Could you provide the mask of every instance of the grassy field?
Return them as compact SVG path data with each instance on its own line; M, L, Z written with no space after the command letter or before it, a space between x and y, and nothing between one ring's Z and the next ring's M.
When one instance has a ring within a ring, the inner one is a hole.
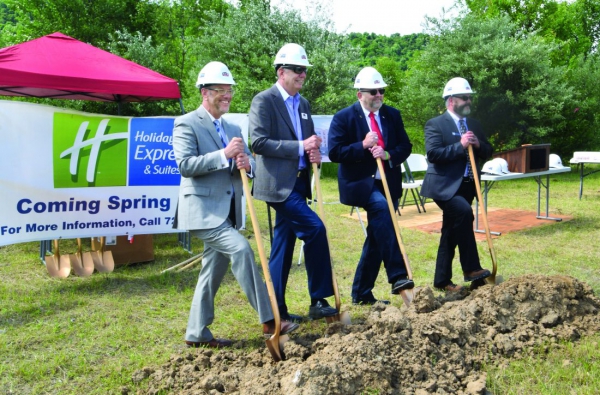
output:
M131 379L132 372L145 366L158 366L185 349L183 342L188 313L198 273L198 266L189 271L160 273L165 269L190 257L177 243L177 235L154 235L155 262L120 267L110 274L96 274L87 278L70 277L63 280L50 278L38 257L39 243L24 243L0 248L0 394L117 394L137 391ZM504 235L494 241L501 276L507 278L535 273L571 275L588 283L598 295L600 288L598 264L600 256L600 175L586 178L583 199L578 199L579 177L575 171L551 177L550 213L554 216L571 215L573 220ZM600 336L596 335L572 344L546 348L528 360L514 361L506 366L488 368L488 388L495 394L597 394L600 387ZM364 316L369 308L351 306L350 287L364 237L359 223L342 216L350 211L348 207L338 204L337 183L332 177L322 180L333 257L344 308L355 320ZM227 275L217 299L216 321L212 328L215 335L244 341L242 352L264 345L256 314L247 303L233 276ZM403 235L417 285L431 285L439 236L403 228ZM531 178L497 183L489 194L489 206L535 211L537 207L537 184ZM292 313L307 315L309 301L306 289L306 274L302 266L293 265L288 292L288 304ZM256 201L265 246L269 248L265 203ZM389 288L382 269L375 290L375 297L390 299ZM301 325L300 333L323 333L325 322L311 322ZM485 268L491 266L486 242L480 242L479 247ZM74 253L77 247L72 239L61 244L62 253ZM193 248L196 253L201 251L201 243L194 239ZM250 230L245 232L255 248L254 233ZM401 298L393 298L393 304L401 306ZM458 274L453 280L461 284ZM300 246L299 242L296 249L296 261Z

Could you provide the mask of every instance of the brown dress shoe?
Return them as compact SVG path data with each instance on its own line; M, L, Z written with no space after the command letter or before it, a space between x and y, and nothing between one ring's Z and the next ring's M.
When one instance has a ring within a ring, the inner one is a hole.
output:
M479 270L473 271L469 273L464 273L464 281L466 282L470 282L484 279L490 276L491 276L491 272L489 270L485 269L481 269Z
M462 291L465 288L462 286L451 283L445 286L444 289L447 292L457 293Z
M293 322L285 321L281 321L280 326L281 324L281 329L280 334L283 335L287 334L295 330L299 327L299 324ZM275 333L275 320L270 320L270 321L263 323L263 334L269 336Z
M201 347L214 348L220 348L231 347L233 343L232 341L224 339L220 339L214 338L212 340L205 342L199 342L185 341L187 347L192 347L197 348Z

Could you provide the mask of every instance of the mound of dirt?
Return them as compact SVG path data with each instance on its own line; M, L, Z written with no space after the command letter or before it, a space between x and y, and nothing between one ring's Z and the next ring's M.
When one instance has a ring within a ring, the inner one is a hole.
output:
M286 360L275 364L266 348L243 355L230 351L192 350L185 355L172 356L169 362L158 368L145 368L134 373L133 380L136 384L149 379L149 389L138 393L151 394L164 393L189 395L210 394L284 394L289 395L358 394L376 390L381 394L484 394L486 390L486 374L482 370L482 364L497 364L509 358L518 358L538 345L564 340L575 341L581 336L598 332L600 328L600 301L587 284L566 276L528 276L511 279L497 286L484 286L459 298L436 297L429 287L419 292L410 308L399 309L392 306L374 305L365 322L346 326L339 323L331 324L322 338L293 337L285 345Z

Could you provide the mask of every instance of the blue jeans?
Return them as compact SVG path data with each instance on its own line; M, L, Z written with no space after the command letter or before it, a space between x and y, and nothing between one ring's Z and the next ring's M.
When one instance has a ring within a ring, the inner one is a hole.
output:
M331 260L325 226L316 213L308 207L307 202L308 192L305 185L309 185L303 178L298 176L294 189L285 201L276 203L268 202L275 211L276 215L273 240L269 264L270 272L281 315L287 313L287 307L285 303L285 291L292 262L295 244L297 237L304 242L304 254L307 273L309 294L312 299L319 299L328 297L333 295Z

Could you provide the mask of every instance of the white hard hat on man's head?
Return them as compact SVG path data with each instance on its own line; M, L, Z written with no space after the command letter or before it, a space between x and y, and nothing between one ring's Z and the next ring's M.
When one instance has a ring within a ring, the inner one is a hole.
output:
M220 84L235 85L235 82L230 71L226 65L220 62L212 61L207 64L203 67L199 73L196 85L197 88L201 88L206 85L216 84Z
M387 86L383 79L382 75L373 67L365 67L357 74L354 85L354 88L361 89L370 89L383 88Z
M292 65L303 66L308 67L312 66L308 61L307 55L305 49L301 46L297 44L293 43L288 43L283 46L278 52L275 57L274 64L275 66Z
M564 168L567 166L563 166L561 158L556 154L550 154L549 157L549 168Z
M455 77L448 81L444 88L442 97L445 99L450 96L466 94L476 94L472 90L469 83L466 79L459 77Z
M482 167L482 172L489 174L498 175L503 175L501 163L498 163L500 162L494 160L490 160L484 164L483 169Z

